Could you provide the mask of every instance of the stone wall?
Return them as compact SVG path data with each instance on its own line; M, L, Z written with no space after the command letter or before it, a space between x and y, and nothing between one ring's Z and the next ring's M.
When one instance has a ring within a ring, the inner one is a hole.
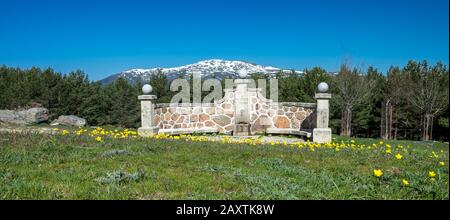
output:
M225 90L224 98L213 103L191 104L193 103L173 104L156 104L153 119L154 125L160 129L183 129L190 128L194 129L211 128L215 128L221 133L229 134L233 131L235 123L235 94L233 90ZM315 127L316 120L315 116L316 108L316 103L299 103L295 102L277 103L263 97L260 89L249 89L248 91L250 126L251 133L262 133L268 128L312 129Z
M313 129L315 125L315 103L275 103L270 105L263 104L252 113L251 118L251 129L253 133L257 133L262 132L267 128L288 128L301 130L302 129Z

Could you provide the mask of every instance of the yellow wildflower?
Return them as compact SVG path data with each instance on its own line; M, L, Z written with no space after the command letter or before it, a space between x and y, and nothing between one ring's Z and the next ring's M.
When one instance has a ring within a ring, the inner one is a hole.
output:
M395 155L396 159L400 160L401 159L402 159L403 156L401 154L397 154Z
M380 177L384 174L383 173L381 169L375 169L373 170L374 176L379 177Z
M428 177L433 178L437 175L436 174L434 171L429 171L428 173Z
M387 153L385 154L391 154L392 153L391 149L387 149L385 152Z
M97 138L96 136L96 141L99 142L103 141L102 140L102 139L99 135Z
M438 158L440 156L438 155L433 151L432 152L431 158L432 157Z
M443 161L439 162L440 167L441 166L445 166L445 162L441 162Z
M409 185L409 181L405 179L404 180L403 178L402 183L404 186L408 186Z

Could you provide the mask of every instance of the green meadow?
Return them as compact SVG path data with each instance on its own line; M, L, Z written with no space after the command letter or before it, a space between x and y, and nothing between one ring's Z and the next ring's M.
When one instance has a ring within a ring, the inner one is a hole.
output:
M318 145L307 142L303 143L263 142L253 139L232 142L227 138L212 141L206 136L189 135L175 136L160 135L146 138L139 137L132 131L82 130L59 130L56 135L28 134L0 134L0 199L142 199L146 200L173 199L325 199L411 199L448 200L448 154L449 144L439 142L397 141L384 141L372 139L350 139L334 135L333 143Z

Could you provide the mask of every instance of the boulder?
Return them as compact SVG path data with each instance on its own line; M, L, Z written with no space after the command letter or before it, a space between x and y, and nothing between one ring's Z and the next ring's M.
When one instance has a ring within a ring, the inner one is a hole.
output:
M16 111L14 110L0 110L0 121L18 124L34 124L47 121L48 119L48 110L45 108L39 107L37 108L31 108L27 110Z
M74 115L60 115L57 120L53 121L51 125L56 125L60 124L62 125L77 126L79 127L87 125L86 124L86 119L84 119Z
M28 123L38 123L43 122L48 120L48 110L45 108L40 107L36 108L31 108L25 111L18 112L21 114L24 114L25 121Z
M0 121L5 122L21 124L24 124L25 122L18 114L16 111L10 110L0 110Z

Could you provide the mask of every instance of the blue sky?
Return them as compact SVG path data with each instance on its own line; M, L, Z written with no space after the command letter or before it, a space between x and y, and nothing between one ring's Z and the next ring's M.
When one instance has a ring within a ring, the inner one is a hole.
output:
M26 68L33 66L53 68L64 73L77 69L84 70L93 81L130 68L172 67L212 58L248 61L259 64L291 69L301 69L319 66L334 72L345 59L353 65L362 69L371 64L384 72L392 65L404 66L408 60L428 60L431 64L440 61L448 65L449 55L449 23L448 0L344 0L288 1L284 0L264 1L237 1L233 0L211 1L135 1L131 0L121 1L46 1L0 0L0 64Z

